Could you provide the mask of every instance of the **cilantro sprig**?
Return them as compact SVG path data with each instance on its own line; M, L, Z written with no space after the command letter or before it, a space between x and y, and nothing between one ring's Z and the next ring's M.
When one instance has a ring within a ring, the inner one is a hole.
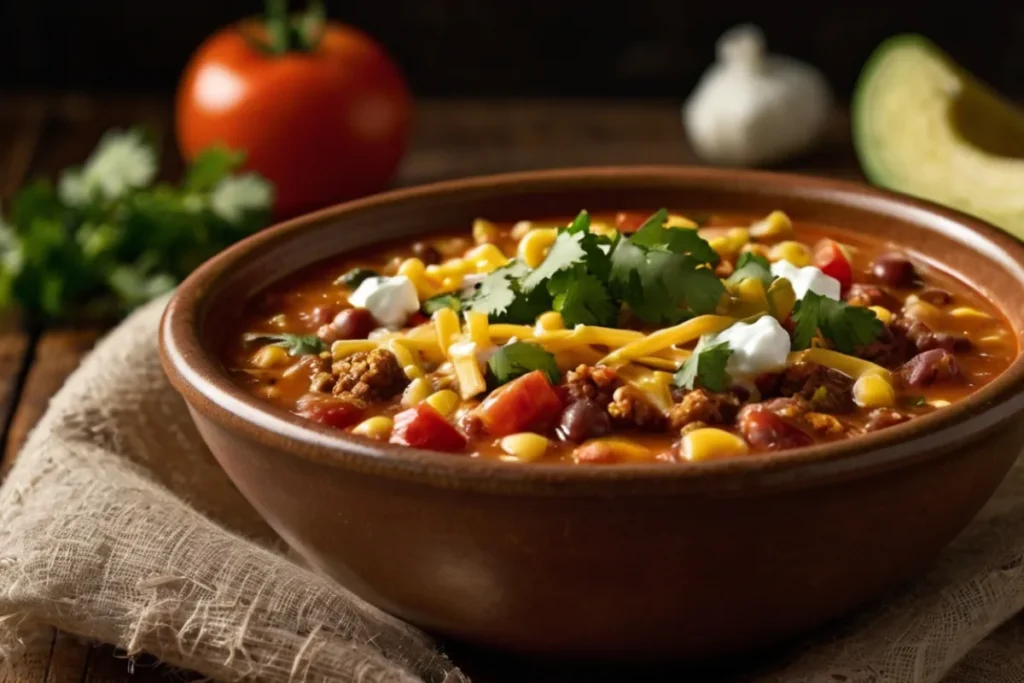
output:
M488 366L491 374L497 385L505 384L523 375L536 370L542 370L553 384L557 384L560 379L560 373L553 355L549 352L537 345L526 342L512 342L497 349L488 360Z
M616 325L623 308L628 308L637 318L653 324L672 323L715 310L726 290L712 269L720 262L717 253L692 229L666 227L669 212L661 208L630 236L590 232L591 220L587 211L581 211L570 224L560 229L544 260L533 269L517 259L487 275L461 303L462 310L485 312L492 321L531 324L540 313L551 310L561 313L567 328L580 324L610 326ZM451 298L436 304L456 308Z
M286 333L275 334L271 333L247 333L242 337L245 343L263 342L275 346L285 348L291 357L318 354L328 350L327 344L316 335L298 335Z
M732 378L725 369L732 354L728 342L716 342L714 335L702 337L695 348L692 355L687 359L676 373L673 379L677 387L688 389L702 387L714 392L725 392L731 384Z
M797 350L809 348L814 337L820 332L823 337L832 343L838 351L848 354L854 352L855 348L875 341L883 332L883 325L874 312L865 307L853 306L809 291L801 300L797 302L792 315L795 326L792 336L793 340L792 349Z
M618 240L610 259L610 281L612 294L625 304L641 320L654 324L674 324L693 316L714 312L726 290L712 269L720 262L717 253L694 230L686 228L665 228L668 211L661 208L631 236Z
M734 271L727 279L728 285L736 284L747 279L756 279L761 281L767 290L776 277L771 273L769 260L763 256L750 252L745 252L738 257Z
M273 195L271 186L255 173L237 174L245 155L220 147L210 148L193 161L180 184L154 183L159 165L154 141L142 130L109 131L81 167L65 169L55 184L42 180L26 186L13 197L7 217L0 217L0 309L19 305L36 321L110 320L168 291L207 258L265 224L269 218Z

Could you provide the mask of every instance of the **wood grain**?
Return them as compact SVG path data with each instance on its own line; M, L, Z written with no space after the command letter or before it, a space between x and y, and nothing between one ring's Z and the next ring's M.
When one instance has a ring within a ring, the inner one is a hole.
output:
M418 102L413 144L395 184L407 185L454 177L504 171L582 165L699 163L685 140L676 101L453 100ZM182 163L173 149L170 100L141 97L92 97L65 95L53 97L0 98L0 198L8 198L27 177L50 176L67 165L81 163L107 128L143 123L155 130L163 150L161 176L176 180ZM71 327L28 332L17 318L0 319L0 419L7 429L0 467L1 478L52 398L104 330ZM92 647L80 639L45 628L26 644L26 656L0 668L0 683L73 683L179 681L195 676L142 657L132 662L108 646ZM475 683L502 683L526 680L542 682L568 680L576 672L456 646L452 653L470 672ZM845 116L836 115L821 146L813 154L780 167L784 169L859 179ZM590 681L625 680L618 671L595 671ZM678 680L678 670L665 679L646 671L645 680ZM723 680L704 671L693 676L693 680Z

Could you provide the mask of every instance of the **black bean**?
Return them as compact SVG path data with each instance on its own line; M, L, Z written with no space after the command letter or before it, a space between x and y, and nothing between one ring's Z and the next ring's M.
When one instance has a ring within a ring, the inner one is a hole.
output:
M581 442L587 439L603 436L611 431L611 421L609 416L595 400L583 399L570 404L562 413L557 432L562 439L575 442Z
M429 265L440 263L441 259L441 255L436 248L424 242L417 241L412 246L412 250L414 255L421 260L424 264Z
M899 288L907 288L915 286L919 281L918 275L911 261L900 253L890 252L879 256L872 264L872 273L877 280L886 285Z

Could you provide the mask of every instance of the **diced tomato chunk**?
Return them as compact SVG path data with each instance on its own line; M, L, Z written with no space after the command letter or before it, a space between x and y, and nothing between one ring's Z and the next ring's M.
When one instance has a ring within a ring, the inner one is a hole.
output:
M563 407L562 401L557 394L543 371L535 370L497 389L479 407L478 414L487 432L495 436L504 436L550 424L557 420Z
M450 452L460 451L466 447L467 438L460 432L438 411L428 404L421 403L394 416L390 442L418 448Z
M332 396L311 394L301 397L297 403L298 413L306 418L337 429L344 429L357 423L363 415L364 407L354 402Z
M636 232L651 215L650 213L638 212L619 212L616 216L616 227L619 232L626 233L631 233Z
M814 264L825 274L839 281L842 292L846 292L852 284L853 276L853 270L850 257L839 243L830 239L822 239L816 246L814 252Z
M409 316L406 323L406 327L412 328L427 322L429 322L429 318L422 313L418 311L416 311Z

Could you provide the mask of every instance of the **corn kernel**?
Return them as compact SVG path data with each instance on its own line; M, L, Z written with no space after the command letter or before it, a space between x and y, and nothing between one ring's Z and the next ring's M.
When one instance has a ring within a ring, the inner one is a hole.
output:
M681 454L687 461L696 462L743 456L749 452L749 448L746 442L738 436L729 432L715 428L701 428L689 432L682 437L681 446Z
M721 258L728 259L731 253L731 246L729 238L724 236L717 237L714 237L708 240L709 244Z
M873 311L878 319L885 325L889 325L893 316L892 312L885 308L880 306L868 306L869 310Z
M892 386L884 377L874 374L867 374L858 378L853 387L853 395L855 403L859 406L869 408L891 407L895 401L895 392Z
M813 256L809 247L802 243L797 241L787 240L778 243L771 247L768 257L770 261L774 262L784 260L799 268L805 267L812 264Z
M419 258L411 258L403 261L398 268L398 274L406 276L412 282L416 289L418 296L422 299L428 298L437 294L437 287L432 284L427 277L425 264Z
M735 254L737 252L750 242L750 234L748 229L744 228L731 228L727 231L726 236Z
M459 397L453 390L445 389L432 394L425 399L426 402L444 416L450 416L455 410L459 402Z
M665 224L665 228L685 228L696 229L699 227L697 223L690 219L680 214L669 214L668 218Z
M516 240L520 240L530 231L534 228L534 224L530 221L526 220L516 222L511 229L510 234L511 237Z
M553 331L565 329L564 321L560 313L553 311L547 311L536 318L535 332L546 331Z
M464 278L462 275L445 276L441 281L441 289L445 292L452 292L461 288Z
M529 232L518 244L518 255L530 268L537 268L544 260L557 235L557 230L553 228L547 229L536 229Z
M469 250L466 254L466 260L472 263L477 273L488 273L499 267L503 266L508 262L508 258L504 254L498 247L493 244L483 244Z
M779 278L770 283L767 293L767 297L769 305L769 310L774 317L781 322L785 320L791 313L795 305L796 299L795 292L790 281L784 278Z
M969 307L958 307L949 311L949 315L954 318L976 320L986 320L992 318L988 314L975 308Z
M408 408L414 407L427 398L432 392L432 388L428 380L424 378L417 378L412 380L403 392L401 402L403 407Z
M740 253L750 253L767 258L769 254L769 248L765 245L754 243L750 243L740 248Z
M501 439L500 443L502 450L522 461L535 461L544 455L548 447L548 439L535 433L525 432L507 436Z
M265 345L255 352L251 359L251 363L256 366L262 368L269 368L287 363L289 358L287 351L282 347L274 345Z
M475 243L479 245L493 243L500 239L500 231L497 225L485 219L479 218L473 221L472 229L472 233Z
M355 434L378 440L384 440L389 437L393 427L393 419L383 416L376 416L367 419L360 423L352 429L352 433Z
M791 219L784 212L776 210L772 212L763 219L752 224L750 228L750 235L757 239L776 239L793 235L794 231Z

